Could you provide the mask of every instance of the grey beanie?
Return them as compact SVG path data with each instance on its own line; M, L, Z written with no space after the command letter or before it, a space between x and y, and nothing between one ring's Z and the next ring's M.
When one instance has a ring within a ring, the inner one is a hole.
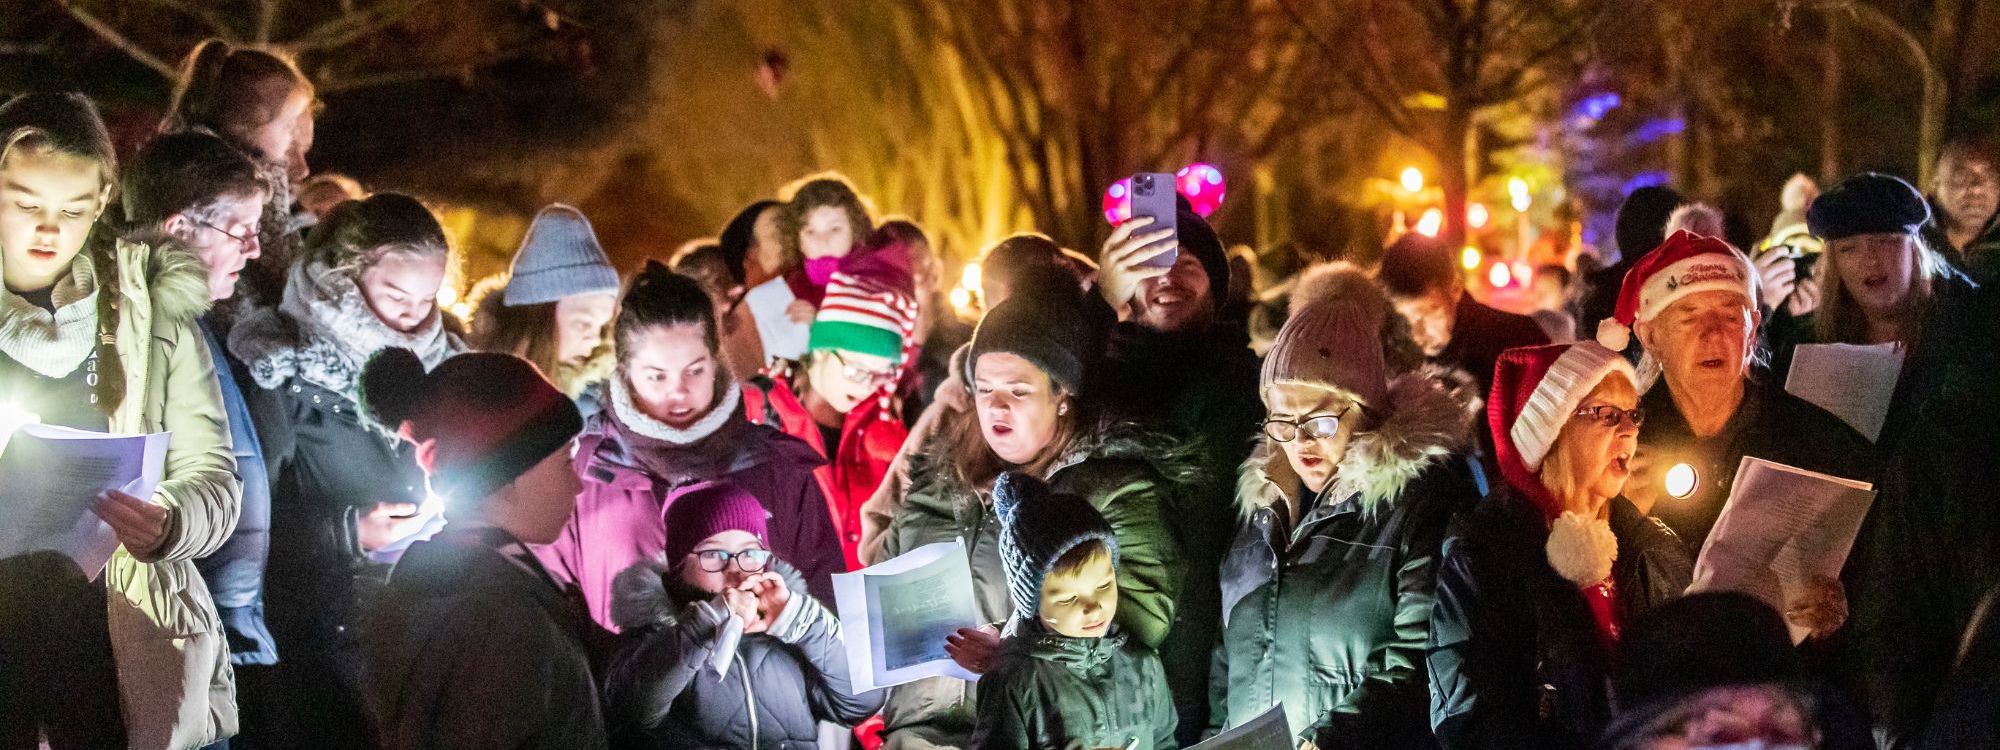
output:
M598 293L615 294L619 291L619 276L598 241L589 222L579 210L565 204L551 204L537 213L512 261L511 275L504 292L503 303L511 307L555 302L567 296Z
M1113 530L1097 509L1076 495L1054 493L1044 482L1019 472L1006 472L995 481L993 505L1001 524L999 551L1006 575L1016 618L1033 623L1038 617L1040 592L1045 577L1058 560L1080 544L1093 540L1103 543L1111 554L1114 571L1117 565L1118 545Z

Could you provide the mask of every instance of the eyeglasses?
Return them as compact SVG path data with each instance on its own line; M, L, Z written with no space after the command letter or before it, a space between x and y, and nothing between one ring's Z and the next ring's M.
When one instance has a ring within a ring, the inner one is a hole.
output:
M254 231L248 235L239 235L215 224L203 221L193 221L195 225L213 230L246 247L258 242Z
M1266 436L1277 442L1290 442L1302 437L1309 440L1331 438L1337 433L1341 421L1348 412L1344 411L1338 415L1325 415L1299 420L1270 419L1265 422L1263 428Z
M1580 408L1574 412L1574 417L1588 419L1604 427L1615 429L1625 420L1629 420L1635 428L1643 427L1647 413L1642 409L1623 410L1611 405L1600 405Z
M724 550L703 550L693 553L701 570L707 572L722 572L733 559L738 570L748 573L762 572L768 565L773 553L763 549L751 549L738 552L731 552Z
M848 381L860 385L883 385L892 381L898 371L893 366L885 370L876 370L862 367L848 363L838 349L828 349L830 353L842 367L842 374Z

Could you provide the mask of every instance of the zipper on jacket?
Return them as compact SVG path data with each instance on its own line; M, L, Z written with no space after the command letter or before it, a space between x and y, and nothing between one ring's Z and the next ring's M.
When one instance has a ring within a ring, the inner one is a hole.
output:
M759 724L751 684L747 673L749 668L742 649L738 647L736 667L745 692L746 709L748 713L750 740L748 747L754 750L759 747Z

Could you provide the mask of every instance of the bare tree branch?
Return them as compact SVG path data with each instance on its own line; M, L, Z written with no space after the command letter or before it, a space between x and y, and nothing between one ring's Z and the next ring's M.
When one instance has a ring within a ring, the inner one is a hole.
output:
M307 31L283 45L294 53L326 51L343 47L393 26L407 18L424 3L420 0L382 0L361 10L344 13Z
M72 0L59 0L60 4L72 17L110 45L165 77L171 78L177 75L174 66L144 49L126 37L110 25Z
M197 20L207 27L211 35L236 41L237 34L226 18L212 7L204 6L197 6L175 0L143 0L147 4L175 12Z
M1364 76L1353 71L1350 66L1344 64L1343 55L1313 29L1308 20L1292 6L1290 0L1278 0L1277 4L1292 21L1309 43L1319 50L1328 64L1342 71L1342 75L1370 106L1393 130L1407 137L1416 138L1416 128L1407 118L1407 113L1400 103L1384 96L1373 88ZM1364 54L1373 69L1372 56Z

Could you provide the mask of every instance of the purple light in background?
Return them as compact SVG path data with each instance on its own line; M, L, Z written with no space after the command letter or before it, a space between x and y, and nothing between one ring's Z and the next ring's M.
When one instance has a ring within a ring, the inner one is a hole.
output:
M1655 171L1642 172L1626 180L1621 186L1620 191L1622 195L1627 195L1640 188L1645 187L1660 186L1668 184L1670 177L1665 171Z
M1628 138L1632 144L1643 144L1650 143L1669 136L1677 135L1684 132L1686 126L1683 118L1677 117L1652 118L1641 124Z
M1608 113L1622 104L1622 99L1617 92L1607 92L1584 98L1571 108L1571 115L1593 121L1600 120Z

